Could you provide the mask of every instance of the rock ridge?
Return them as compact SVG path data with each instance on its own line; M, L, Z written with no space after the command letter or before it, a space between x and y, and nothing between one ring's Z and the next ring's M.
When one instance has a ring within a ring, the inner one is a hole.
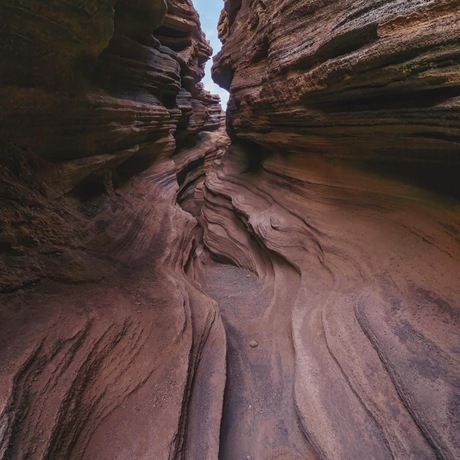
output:
M272 150L303 151L345 159L377 160L382 163L391 161L434 165L447 164L458 172L460 79L457 65L459 49L456 33L460 14L456 1L433 2L429 0L418 2L383 1L333 2L226 0L219 27L224 46L214 61L213 74L215 81L230 91L228 115L231 134L238 139L247 139Z
M219 431L225 382L226 339L217 305L202 291L197 239L200 233L197 219L179 206L200 209L192 200L200 195L205 171L229 142L223 130L219 97L206 92L200 82L211 50L190 0L138 0L58 1L52 2L7 0L0 2L1 56L0 85L0 293L0 458L100 458L218 458Z

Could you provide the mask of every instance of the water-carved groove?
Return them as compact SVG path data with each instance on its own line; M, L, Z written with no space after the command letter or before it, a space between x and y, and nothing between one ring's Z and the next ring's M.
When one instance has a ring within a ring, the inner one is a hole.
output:
M379 459L459 459L459 400L460 388L458 142L460 138L458 8L456 1L404 0L311 1L307 0L225 0L217 31L224 45L214 60L213 78L231 92L226 116L216 96L208 93L200 82L211 52L191 0L93 1L0 1L1 32L0 61L0 459L249 459L256 460Z

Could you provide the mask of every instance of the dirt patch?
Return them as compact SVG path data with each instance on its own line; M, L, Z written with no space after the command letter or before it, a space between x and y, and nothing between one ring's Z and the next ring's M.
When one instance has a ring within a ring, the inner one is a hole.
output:
M283 391L288 382L278 381L274 376L273 367L280 355L279 350L274 346L273 329L263 316L272 301L267 291L254 273L229 265L210 263L207 267L207 293L218 302L227 335L227 379L221 428L220 459L228 460L241 459L272 458L280 449L287 454L281 458L296 458L301 447L297 446L283 407ZM255 341L257 346L253 347Z

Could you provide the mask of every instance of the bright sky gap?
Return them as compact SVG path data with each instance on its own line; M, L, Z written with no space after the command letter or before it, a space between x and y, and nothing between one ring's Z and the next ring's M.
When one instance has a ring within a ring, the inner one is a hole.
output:
M212 46L214 56L220 50L221 46L217 33L217 25L221 10L223 7L223 2L214 0L193 0L193 3L200 16L201 26ZM211 74L212 58L207 62L205 71L206 73L202 81L206 89L212 93L220 95L223 110L226 109L228 98L229 97L228 92L216 85L212 80Z

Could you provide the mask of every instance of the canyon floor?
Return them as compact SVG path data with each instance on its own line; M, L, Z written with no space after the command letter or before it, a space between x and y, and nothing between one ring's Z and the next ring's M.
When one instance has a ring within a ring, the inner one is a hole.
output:
M284 353L292 354L293 348L289 340L284 340L282 351L274 346L274 331L266 327L264 316L271 302L270 288L264 286L254 273L231 265L224 265L211 262L206 267L207 293L218 302L227 337L227 378L221 429L221 448L219 458L227 460L264 458L260 454L266 449L272 452L273 458L303 458L301 454L305 448L305 443L298 426L291 426L295 417L287 399L283 397L283 385L290 385L293 389L293 381L283 382L273 378L272 369L279 365Z

